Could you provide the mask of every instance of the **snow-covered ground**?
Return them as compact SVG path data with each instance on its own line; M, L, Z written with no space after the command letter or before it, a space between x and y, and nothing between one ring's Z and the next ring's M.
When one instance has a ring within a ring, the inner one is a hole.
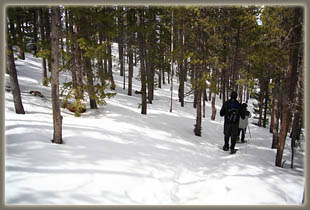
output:
M185 107L181 107L177 99L177 85L175 81L174 91L173 112L169 112L170 85L166 84L162 89L156 89L153 104L148 104L148 115L142 115L139 106L141 95L127 96L127 90L122 90L122 80L117 66L114 73L117 95L107 101L108 105L100 107L96 110L89 110L78 118L67 110L62 109L64 145L51 144L53 133L50 87L42 86L41 60L27 54L26 61L18 60L16 62L23 103L26 115L15 115L12 95L9 91L5 93L5 200L6 204L38 204L81 205L85 204L106 205L156 204L243 205L301 205L304 186L304 151L300 148L296 149L295 168L290 169L290 139L288 138L283 157L285 161L284 168L274 167L276 150L271 149L272 136L267 129L250 124L251 138L247 132L248 144L237 144L238 152L233 155L223 151L223 119L217 114L215 121L210 120L211 113L210 102L206 103L206 117L203 121L202 137L194 136L195 112L191 97L187 97ZM29 90L38 90L46 97L40 98L29 94ZM134 79L133 90L140 90L140 82ZM61 82L70 80L69 74L65 73L61 75ZM216 99L218 114L221 106L221 99ZM7 85L9 85L9 78L6 74ZM249 105L251 111L252 100Z

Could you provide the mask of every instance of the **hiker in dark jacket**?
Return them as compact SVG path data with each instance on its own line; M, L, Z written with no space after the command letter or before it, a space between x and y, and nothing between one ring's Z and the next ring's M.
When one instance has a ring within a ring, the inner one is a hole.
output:
M244 110L241 105L237 100L237 93L233 91L231 94L231 98L223 104L223 105L220 111L220 116L225 116L224 121L224 133L225 137L224 139L225 143L223 147L224 152L229 150L229 138L231 138L231 144L230 148L231 154L235 153L236 151L235 146L239 131L239 121L240 117L244 120L245 116Z

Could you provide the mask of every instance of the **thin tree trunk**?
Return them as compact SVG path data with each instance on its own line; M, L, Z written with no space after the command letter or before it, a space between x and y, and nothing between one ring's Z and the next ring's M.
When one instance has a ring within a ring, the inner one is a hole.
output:
M263 104L264 98L264 86L262 83L259 95L259 99L258 103L259 109L259 113L258 126L261 127L262 125L262 121L263 121L262 117L263 111L263 106L264 102Z
M275 99L272 95L271 108L271 117L269 131L271 133L273 133L273 129L274 119L273 115L274 117L274 107ZM272 94L273 94L275 87L274 89L273 87L271 95Z
M303 106L303 85L302 72L302 68L300 68L298 85L297 90L297 100L296 98L297 103L295 106L294 119L292 124L291 141L291 149L292 153L291 160L291 168L295 167L294 166L294 156L296 144L296 142L298 131L301 126L300 124L302 108Z
M132 50L133 44L133 33L130 33L128 39L128 70L128 95L131 96L132 94L132 86L133 70L133 48ZM129 22L131 23L132 18L132 14L129 18Z
M49 45L50 47L51 39L51 25L49 20L50 14L49 9L47 8L43 11L45 11L45 15L44 22L45 30L46 34L45 35L46 41ZM47 61L48 67L48 71L51 71L51 55L49 55ZM51 49L49 46L49 50Z
M141 76L141 80L142 104L141 114L147 114L147 103L146 84L146 78L145 59L145 47L143 30L142 30L144 27L144 21L142 15L143 15L143 11L140 11L139 17L138 20L139 21L138 26L142 27L140 28L142 29L138 31L139 49L140 53L140 60Z
M88 92L90 103L90 108L93 109L97 109L97 106L95 96L95 92L93 82L93 74L92 70L91 61L88 57L83 57L85 68L86 73L87 77L87 82Z
M202 91L201 87L198 87L197 90L196 107L196 122L194 132L196 136L201 136L201 120L202 122L201 113L201 99ZM199 72L197 74L196 79L201 78L201 71L199 68Z
M206 118L206 105L205 104L207 95L206 94L206 89L203 89L202 93L203 107L203 118Z
M40 35L40 39L41 49L43 49L43 44L46 40L45 32L44 29L43 14L43 10L41 7L39 10L38 18L38 22ZM46 59L44 58L42 58L42 82L44 86L48 86L47 70L46 65Z
M118 27L119 31L118 38L119 57L120 69L120 76L123 76L124 74L124 58L123 54L124 56L123 49L124 49L123 44L124 46L123 39L123 21L121 16L120 18L121 14L118 19ZM120 14L122 9L120 6L119 8Z
M113 76L112 65L112 52L111 39L109 39L108 42L108 71L109 77L111 84L110 86L111 90L115 90L115 86L116 88Z
M265 96L264 111L264 116L263 123L263 127L266 128L267 120L268 103L269 101L269 87L268 89L269 83L267 79L265 89Z
M174 62L173 57L174 45L173 47L174 35L174 26L173 28L174 22L174 12L172 9L172 15L171 32L171 73L170 71L171 75L170 90L170 110L168 111L172 112L173 100L173 75L174 77L173 62Z
M216 114L216 110L217 112L215 105L216 95L217 94L213 92L212 95L211 101L212 111L211 120L215 120Z
M18 80L16 68L15 64L14 57L12 42L10 37L11 35L9 32L8 26L7 28L8 35L7 42L7 51L6 56L7 68L9 72L10 78L10 83L12 90L14 104L15 108L15 112L18 114L25 114L25 113L22 102Z
M128 45L127 49L128 63L128 95L131 96L132 94L132 87L133 69L133 53L134 35L135 34L133 31L129 31L128 34ZM133 25L134 23L134 15L132 11L129 11L129 14L127 15L128 21L128 25Z
M52 99L53 119L53 125L54 129L53 138L53 143L60 144L62 143L62 118L60 110L59 91L59 68L58 63L59 55L58 51L59 41L59 34L58 36L59 30L59 7L52 7L52 26L51 53L51 62L52 66L51 73L51 95Z
M101 52L99 53L98 54L98 67L99 75L102 87L103 86L105 85L105 77L103 63L103 57ZM102 33L99 32L98 38L99 40L99 44L102 45L103 41L103 37Z
M211 105L212 111L211 120L215 120L216 114L215 99L216 101L216 83L217 79L216 75L217 73L215 69L214 68L212 74L212 78L210 92L212 95L211 101Z
M272 144L271 148L276 149L278 148L279 136L279 120L280 116L279 103L279 92L280 78L277 78L275 83L275 87L273 91L273 99L274 97L273 110L274 110L273 113L272 117L273 119L273 127L272 125L273 131L272 129L273 137Z
M180 97L181 107L184 107L184 97L185 81L185 77L186 75L184 65L184 48L185 40L184 29L184 25L182 22L182 26L180 34L181 36L181 50L180 67L180 89L179 94L180 92ZM205 98L204 100L204 105L205 103ZM205 109L205 107L202 108Z
M34 10L33 13L33 27L34 35L33 39L34 37L34 42L33 51L34 55L36 55L38 50L37 46L38 42L38 10Z

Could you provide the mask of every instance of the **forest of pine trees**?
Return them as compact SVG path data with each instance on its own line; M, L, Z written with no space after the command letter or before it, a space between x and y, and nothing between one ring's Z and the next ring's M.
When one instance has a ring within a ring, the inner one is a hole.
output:
M113 78L112 53L112 43L118 43L120 74L124 78L122 88L127 89L129 97L133 94L132 83L134 66L139 67L139 78L141 84L141 114L147 115L147 105L152 103L156 89L166 84L173 86L173 81L177 81L179 104L170 100L170 112L173 112L173 106L184 106L186 96L194 95L193 107L196 111L194 134L201 137L201 121L205 114L205 102L210 100L212 107L212 120L216 119L217 111L215 105L216 96L223 102L228 99L231 91L237 91L239 101L248 103L249 98L256 98L255 110L258 126L268 127L274 138L269 147L277 150L275 165L281 167L284 144L288 133L291 138L292 154L303 127L304 98L303 94L304 44L304 12L302 7L261 7L257 6L215 7L173 7L91 6L85 7L63 6L51 7L7 7L7 38L6 73L10 75L10 82L17 114L25 114L22 103L14 61L13 50L16 50L17 59L25 59L26 52L42 58L42 84L51 88L54 122L54 143L62 143L62 118L59 107L66 107L74 111L77 117L87 108L84 102L88 102L90 109L97 109L99 105L108 103L107 99L113 96L116 85ZM72 82L67 82L60 86L59 81L59 72L69 72L72 77ZM184 90L187 83L192 88L188 93ZM129 66L125 70L125 61ZM51 78L47 77L49 70Z

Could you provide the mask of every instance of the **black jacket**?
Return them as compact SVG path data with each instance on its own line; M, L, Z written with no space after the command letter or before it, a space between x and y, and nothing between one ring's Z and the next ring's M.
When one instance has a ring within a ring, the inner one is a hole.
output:
M233 99L230 99L224 103L220 111L220 116L225 116L225 120L224 123L227 123L227 116L228 110L233 106L231 105L236 104L237 106L238 111L239 109L239 115L243 120L245 117L245 112L244 107L243 109L241 105L237 100ZM239 119L238 118L238 122L235 123L239 123Z

